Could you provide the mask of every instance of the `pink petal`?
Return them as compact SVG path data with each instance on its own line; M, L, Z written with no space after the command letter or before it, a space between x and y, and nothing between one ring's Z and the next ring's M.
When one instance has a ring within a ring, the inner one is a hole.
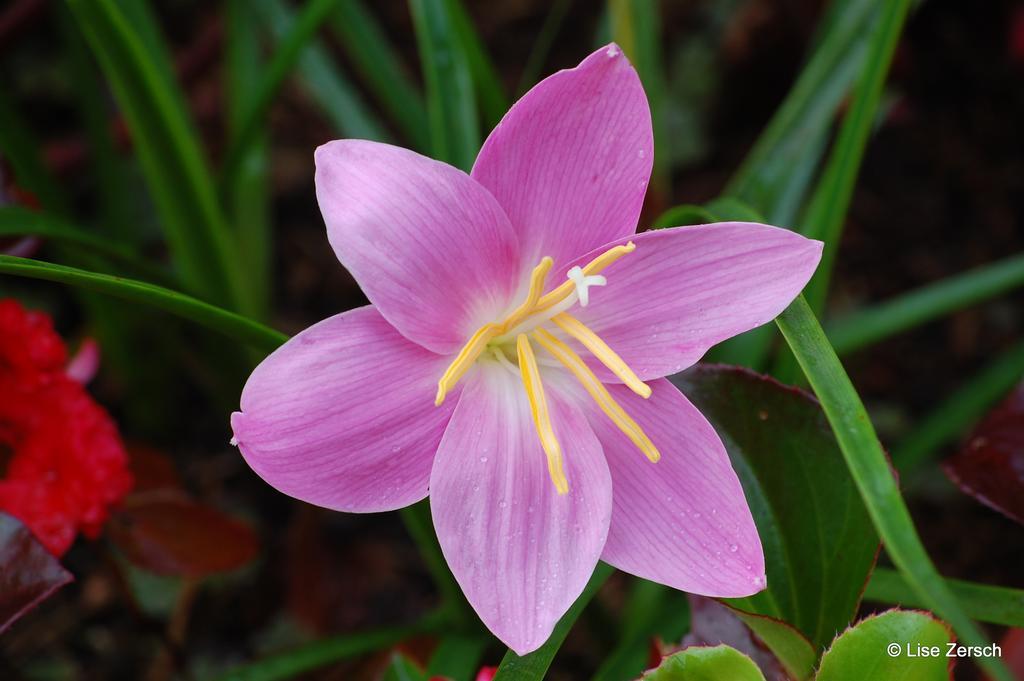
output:
M310 503L340 511L363 512L394 510L426 497L432 461L454 407L432 405L438 376L444 371L445 360L402 337L371 305L331 317L301 332L264 360L249 377L241 395L241 411L232 414L233 441L254 471L279 491Z
M84 385L88 383L95 377L100 365L100 351L98 343L93 338L85 338L74 356L69 362L65 370L66 375L73 380Z
M435 352L449 353L459 348L480 325L493 320L513 302L511 298L521 279L518 241L506 215L490 193L460 170L405 149L363 140L338 140L319 147L316 152L316 186L318 200L335 253L382 315L406 337Z
M614 43L596 51L575 68L558 72L538 84L513 106L486 141L472 170L472 176L491 191L505 210L519 234L523 252L534 263L544 255L552 256L557 266L604 243L635 232L651 172L653 157L653 137L648 103L637 73Z
M611 482L600 446L580 410L549 389L548 394L554 428L563 447L569 494L559 496L552 482L519 378L494 365L484 365L469 379L439 449L431 477L431 509L442 551L466 596L486 626L509 647L522 655L544 644L557 621L581 593L596 564L605 541L611 509Z
M721 597L740 597L756 593L766 586L764 559L760 540L742 489L719 437L704 417L675 386L663 378L651 382L652 396L646 401L622 385L607 385L613 396L637 422L663 454L659 463L650 463L610 420L595 409L589 419L604 449L612 477L614 491L612 521L602 559L624 571L694 594Z
M750 223L722 223L657 230L632 237L637 249L603 270L608 285L590 290L590 304L585 308L574 308L573 313L606 341L642 379L664 377L693 365L712 345L772 320L801 292L820 260L822 244L785 229ZM612 242L577 260L582 264L616 244ZM602 380L617 381L604 367L594 366Z

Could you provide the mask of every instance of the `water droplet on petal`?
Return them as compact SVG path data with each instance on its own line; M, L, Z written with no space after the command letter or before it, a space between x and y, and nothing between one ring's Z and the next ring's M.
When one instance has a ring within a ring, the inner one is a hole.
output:
M736 544L730 544L729 547L729 551L735 554L738 550L738 545Z

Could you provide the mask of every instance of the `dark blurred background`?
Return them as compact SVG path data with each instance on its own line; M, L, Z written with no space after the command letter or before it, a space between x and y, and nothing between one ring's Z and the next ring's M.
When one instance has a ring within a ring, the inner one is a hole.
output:
M116 371L102 371L93 391L120 421L126 440L144 441L173 458L190 491L248 519L257 529L264 549L255 565L197 589L186 581L159 579L114 563L81 540L64 561L80 579L0 639L0 677L7 679L135 679L200 678L205 673L321 635L405 622L437 603L430 579L396 515L360 516L328 513L288 499L262 483L227 444L229 404L211 404L204 391L211 372L184 348L172 359L156 348L150 360L177 375L165 402L190 405L185 414L134 415ZM1024 250L1024 2L927 0L911 16L887 85L884 115L870 143L841 246L828 314L834 315ZM661 3L674 168L668 193L650 197L645 224L671 204L707 202L718 194L784 97L801 65L824 7L814 0L679 1ZM328 246L313 190L312 149L336 135L301 83L290 82L272 107L270 125L273 242L272 324L289 333L365 301ZM891 442L999 353L1024 336L1024 306L1018 293L952 314L846 358L846 363L886 442ZM95 202L81 120L71 103L74 73L54 45L61 8L44 0L6 0L0 7L0 81L45 143L46 159L84 211ZM952 489L937 471L909 480L916 523L941 573L1024 588L1024 529ZM218 3L168 0L153 3L211 157L223 155L223 11ZM514 92L551 3L528 0L467 1L468 8L509 92ZM550 679L586 678L606 644L602 619L615 619L624 577L612 578L565 645ZM596 46L602 3L572 1L540 74L573 66ZM58 287L0 279L2 290L50 310L65 336L87 334L90 318ZM383 0L370 7L418 79L418 54L406 3ZM380 659L310 674L311 679L374 678ZM345 53L324 33L333 57L345 64ZM144 203L137 206L140 224L152 220ZM167 318L155 315L153 333L160 334ZM130 144L123 127L114 126L124 146ZM495 647L486 658L495 663L503 651Z

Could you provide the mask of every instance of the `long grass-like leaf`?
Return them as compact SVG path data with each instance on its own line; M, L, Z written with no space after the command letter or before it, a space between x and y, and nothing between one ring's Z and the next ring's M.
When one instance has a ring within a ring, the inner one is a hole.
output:
M1024 375L1024 342L997 358L948 397L913 429L893 450L892 455L894 463L901 472L909 472L929 459L943 445L965 435L966 430L1014 386Z
M501 119L509 108L509 103L500 77L490 56L461 0L445 0L452 24L466 58L479 105L480 116L486 130L492 129Z
M919 288L877 305L870 306L828 325L828 335L837 353L843 355L954 311L1002 294L1024 285L1024 253L965 272Z
M983 584L955 579L946 579L947 584L969 616L980 621L1007 626L1024 627L1024 590ZM864 595L865 600L908 607L927 607L925 602L911 588L904 577L897 571L884 568L876 568L867 585Z
M480 145L479 125L469 61L457 33L447 0L409 0L427 88L427 102L432 141L432 156L468 171L473 163Z
M308 93L321 106L340 136L387 141L388 133L367 106L358 90L336 65L322 44L317 40L311 40L299 57L299 73ZM250 0L250 6L259 16L261 21L277 40L282 41L295 21L293 13L283 0Z
M414 148L424 152L428 151L430 146L430 134L423 95L404 67L399 56L371 12L367 10L361 0L346 0L339 3L330 20L331 29L340 38L341 47L381 106Z
M813 310L820 312L823 307L840 238L867 143L881 100L882 92L895 50L910 8L910 0L893 0L882 4L882 12L869 45L864 69L855 87L849 110L844 119L834 148L830 154L821 180L815 190L802 221L804 235L825 241L822 260L807 289L807 299Z
M154 49L142 41L146 31L132 25L120 5L112 0L70 0L70 5L114 91L129 127L176 266L186 287L210 299L236 309L247 310L251 307L235 245L217 197L213 180L202 154L200 144L174 82L167 77L167 69L154 58Z
M295 678L301 674L336 662L388 648L411 636L436 629L443 620L434 612L412 626L385 629L369 632L346 634L322 640L248 664L219 677L217 681L282 681Z
M910 587L925 604L953 626L962 642L968 645L987 645L986 637L964 611L959 602L935 568L921 541L863 404L806 300L801 295L775 320L820 402L867 509L889 555ZM993 677L1002 681L1013 680L999 659L984 658L978 660Z
M270 106L285 80L293 69L303 51L337 4L338 0L308 0L294 21L286 21L278 28L279 42L269 63L240 117L231 141L222 172L222 182L225 187L231 186L249 147L258 136Z
M271 351L287 340L287 336L246 317L179 292L149 283L26 258L0 255L0 273L56 282L74 286L160 309L207 327L238 341L267 352Z

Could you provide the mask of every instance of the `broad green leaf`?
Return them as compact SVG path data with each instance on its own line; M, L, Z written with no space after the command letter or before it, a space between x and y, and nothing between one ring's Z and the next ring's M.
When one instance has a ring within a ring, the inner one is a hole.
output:
M525 656L520 656L510 650L504 655L493 681L540 681L546 678L547 671L558 650L571 628L586 606L615 569L604 563L599 563L586 587L580 596L558 623L549 639L540 648Z
M120 4L112 0L71 0L70 5L114 91L129 128L176 266L186 287L190 290L232 308L247 311L251 306L235 244L220 205L199 141L176 84L169 76L166 60L157 59L155 48L144 41L150 30L129 19L138 13L124 10L135 6L133 0Z
M725 444L742 484L765 549L768 588L755 596L728 601L740 610L775 617L795 626L821 649L851 622L859 604L859 595L873 566L880 543L820 406L807 394L740 368L700 365L672 379L712 423Z
M809 678L813 671L817 658L817 652L809 641L793 627L782 621L768 616L751 614L735 609L737 617L745 623L775 656L794 679L801 680Z
M448 0L409 0L427 89L427 101L432 141L432 156L467 171L471 168L480 146L479 125L469 60L457 33Z
M307 44L299 59L298 66L301 77L311 97L319 104L333 124L340 136L386 141L388 137L387 133L367 106L357 88L346 78L319 41L313 40ZM269 29L276 40L284 40L295 21L293 12L283 0L251 0L250 5L259 16L261 22Z
M839 636L822 658L816 681L862 681L866 679L881 679L907 681L946 681L950 679L949 666L950 660L945 657L948 643L953 639L949 627L925 612L892 610L881 614L866 618Z
M806 300L801 295L775 320L821 403L866 507L890 557L914 591L935 611L952 624L963 643L974 646L989 645L986 635L969 618L953 593L937 571L919 537L865 408ZM978 661L997 681L1013 681L1002 661L995 658L983 658Z
M429 149L430 141L426 109L422 94L402 64L400 56L391 44L371 12L366 8L361 0L346 0L338 3L331 20L331 28L339 36L342 49L366 82L369 89L384 110L410 142L412 147L424 152Z
M199 300L193 297L149 283L31 259L0 255L0 274L8 274L68 284L164 310L225 334L229 337L267 352L271 351L287 340L287 336L248 318Z
M642 677L646 681L764 681L764 677L752 660L738 651L727 646L722 645L713 647L691 647L665 658L658 668L647 673Z

